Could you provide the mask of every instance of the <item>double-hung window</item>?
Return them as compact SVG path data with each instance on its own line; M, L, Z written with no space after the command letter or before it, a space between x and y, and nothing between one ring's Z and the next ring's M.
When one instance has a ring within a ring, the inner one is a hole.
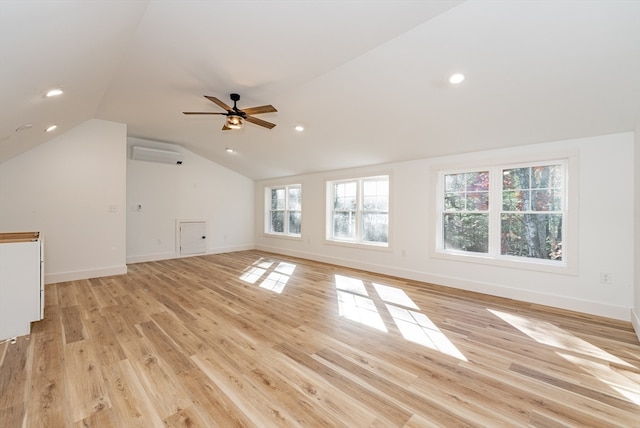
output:
M271 234L299 237L301 236L302 206L302 186L298 184L266 188L265 197L267 204L265 227L265 232Z
M567 210L567 160L553 161L514 165L501 165L475 169L440 172L438 230L436 248L441 253L454 255L461 254L501 260L514 260L553 265L564 265L563 246L568 219Z
M383 246L388 246L389 212L389 176L379 176L327 182L327 205L328 209L327 224L327 239L333 241L356 243Z
M519 167L502 169L502 192L500 218L500 254L506 256L512 256L562 261L562 253L564 213L564 168L563 164L543 165Z
M489 170L462 172L444 174L444 207L442 215L443 249L448 250L456 250L480 253L488 253L489 244Z

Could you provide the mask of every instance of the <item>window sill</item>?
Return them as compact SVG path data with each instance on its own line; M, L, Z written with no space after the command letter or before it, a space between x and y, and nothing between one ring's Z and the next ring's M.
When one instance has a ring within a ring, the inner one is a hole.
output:
M566 262L552 262L544 260L529 259L517 257L503 257L499 258L487 255L476 253L472 253L456 252L452 251L448 252L434 250L430 253L432 258L467 263L475 263L500 267L549 273L567 275L577 275L578 271L577 267L571 266Z
M291 235L272 233L263 232L263 237L267 238L286 239L286 240L301 241L303 240L302 235Z
M354 248L364 250L370 250L387 252L391 252L392 250L389 244L382 244L370 243L347 241L337 240L325 239L323 244L339 246L342 247Z

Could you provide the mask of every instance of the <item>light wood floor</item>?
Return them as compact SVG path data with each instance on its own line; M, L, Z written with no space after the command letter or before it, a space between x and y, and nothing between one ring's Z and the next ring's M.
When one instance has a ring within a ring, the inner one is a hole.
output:
M32 324L32 334L0 346L0 427L295 427L430 427L435 426L640 427L640 346L630 324L292 258L255 251L250 251L130 265L128 275L47 285L45 320Z

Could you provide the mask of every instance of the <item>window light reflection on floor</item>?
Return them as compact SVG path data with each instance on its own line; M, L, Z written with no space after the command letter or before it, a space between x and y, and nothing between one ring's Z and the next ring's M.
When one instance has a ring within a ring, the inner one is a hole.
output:
M594 345L551 323L490 309L486 310L508 323L537 342L559 349L555 354L570 362L608 386L631 402L640 406L640 384L610 365L610 363L635 370L637 367L606 351Z
M419 312L414 311L387 304L386 306L389 311L402 335L407 340L427 347L457 358L464 361L468 360L436 325L424 314Z
M282 262L277 265L274 271L270 273L264 281L260 284L260 288L266 289L280 294L284 289L292 274L295 269L296 265L288 263Z
M418 306L414 303L412 299L405 293L405 291L399 288L376 283L373 283L374 288L380 297L386 302L410 308L419 310Z
M420 310L413 300L400 288L377 283L370 283L373 287L370 291L386 303L379 308L371 297L363 280L335 274L335 282L338 301L339 315L351 320L384 332L389 332L378 310L386 309L391 316L403 337L407 340L465 361L468 361L465 357L437 326L424 314Z
M338 297L339 315L351 320L368 326L387 333L387 329L372 299L349 292L338 290L337 293Z
M359 279L349 277L335 274L335 280L336 288L347 292L354 293L364 296L369 296L365 286L363 281Z
M240 278L243 281L252 284L256 283L264 274L266 271L266 269L259 268L254 266L255 267L251 267L245 272L244 272Z
M539 320L531 319L518 315L487 309L491 313L505 321L528 336L540 343L590 356L614 363L629 367L634 367L625 361L584 340L549 322Z
M258 283L259 287L280 294L284 289L295 269L296 265L291 263L281 262L274 267L274 262L260 258L249 267L245 271L240 277L241 280L250 284L254 284ZM264 280L260 281L268 271L270 271Z
M633 403L640 406L640 383L634 381L616 370L606 363L600 363L573 355L557 352L555 353L579 367L586 372L594 376L601 381Z
M239 277L243 281L252 284L256 283L266 272L273 264L273 262L268 261L263 258L259 258L259 259L246 269L244 273Z

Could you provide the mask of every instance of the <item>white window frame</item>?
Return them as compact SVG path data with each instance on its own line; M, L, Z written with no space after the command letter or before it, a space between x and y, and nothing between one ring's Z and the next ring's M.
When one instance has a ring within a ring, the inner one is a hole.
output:
M516 162L511 159L498 159L473 165L465 164L434 167L431 173L431 179L434 184L433 212L435 221L431 222L432 228L432 236L430 250L430 256L434 258L532 270L536 271L577 275L577 233L578 223L579 167L578 154L574 152L562 152L543 157L526 157ZM503 255L500 248L500 236L502 205L502 170L511 168L540 166L562 164L564 168L563 181L563 205L562 209L563 219L563 250L562 261ZM444 175L479 171L490 171L489 196L489 210L481 212L489 214L489 249L487 253L479 253L443 248Z
M392 196L391 185L391 178L390 174L376 174L360 177L353 177L326 181L326 220L325 243L372 249L390 250L391 246L391 203ZM378 242L366 241L362 239L362 227L363 201L363 182L370 180L379 180L386 179L389 188L387 218L387 242ZM355 239L344 239L333 237L333 224L334 190L336 184L346 183L355 182L357 187L356 200L356 223L355 227L356 233Z
M302 221L302 212L303 208L302 203L302 183L298 183L294 184L265 186L265 201L264 234L269 236L282 237L301 239L302 237L302 223L300 233L291 233L289 230L289 215L290 211L289 200L289 189L296 187L300 188L301 201L300 203L301 223ZM277 232L271 231L271 216L272 190L283 189L285 194L285 202L283 232Z

